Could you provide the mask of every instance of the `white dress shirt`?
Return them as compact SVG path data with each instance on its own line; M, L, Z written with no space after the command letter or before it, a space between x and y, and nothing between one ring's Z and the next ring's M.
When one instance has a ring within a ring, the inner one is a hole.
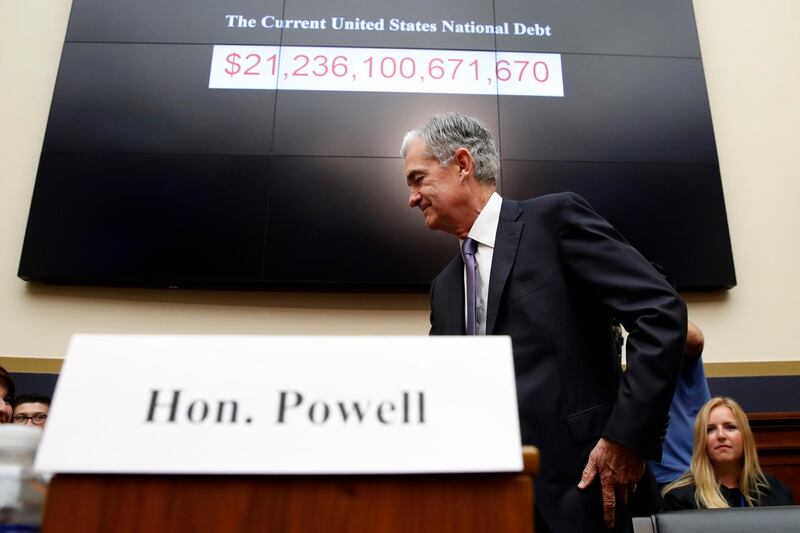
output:
M478 242L477 250L475 255L478 273L476 277L477 287L477 311L478 335L486 335L486 325L489 282L496 235L502 202L502 198L495 192L491 196L477 218L467 236ZM465 298L466 303L466 273L465 273ZM466 304L465 302L465 323L466 321ZM464 241L460 239L459 246Z

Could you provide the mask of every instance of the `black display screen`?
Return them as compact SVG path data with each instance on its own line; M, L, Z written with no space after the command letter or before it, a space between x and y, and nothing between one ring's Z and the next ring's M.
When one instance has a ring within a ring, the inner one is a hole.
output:
M423 289L456 251L456 238L426 229L420 211L410 209L399 147L403 134L439 111L459 111L483 119L498 140L503 163L497 192L515 200L568 189L582 194L649 259L660 264L680 289L732 288L735 277L717 156L691 0L542 1L514 0L405 1L302 0L229 2L74 0L44 141L19 270L21 278L59 283L161 286L398 288Z

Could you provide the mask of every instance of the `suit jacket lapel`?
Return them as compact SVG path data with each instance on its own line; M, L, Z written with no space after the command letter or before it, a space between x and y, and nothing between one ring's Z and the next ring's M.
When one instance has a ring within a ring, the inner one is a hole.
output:
M503 199L497 231L490 275L486 335L493 334L503 292L511 269L514 262L524 222L516 221L523 212L516 202Z

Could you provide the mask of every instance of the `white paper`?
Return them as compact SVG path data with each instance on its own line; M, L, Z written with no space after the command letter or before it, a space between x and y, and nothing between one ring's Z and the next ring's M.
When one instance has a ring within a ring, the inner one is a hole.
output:
M394 473L520 471L522 464L511 341L506 337L310 337L77 335L73 338L60 377L36 462L36 470L51 472L123 473Z

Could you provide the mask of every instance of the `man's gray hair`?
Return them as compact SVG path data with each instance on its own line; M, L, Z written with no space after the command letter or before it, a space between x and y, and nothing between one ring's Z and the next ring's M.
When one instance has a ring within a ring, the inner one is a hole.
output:
M435 115L419 128L408 132L404 137L401 149L403 157L407 156L409 144L415 139L420 138L425 142L427 152L439 162L442 167L447 166L452 161L455 151L462 147L468 149L472 155L475 174L479 181L486 182L495 182L500 173L500 160L498 151L490 131L481 120L458 113L452 112Z

